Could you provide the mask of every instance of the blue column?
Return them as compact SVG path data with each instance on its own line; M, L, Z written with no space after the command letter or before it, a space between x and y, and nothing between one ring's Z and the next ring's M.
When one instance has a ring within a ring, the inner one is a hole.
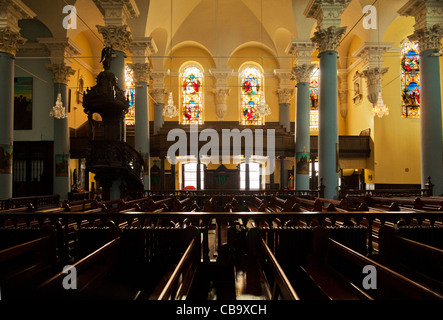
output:
M164 103L155 103L154 106L154 134L157 134L163 125L164 121L163 112L164 107Z
M150 190L150 177L149 173L150 153L149 120L148 84L145 82L140 82L136 84L135 93L135 140L134 144L136 150L140 152L145 160L145 164L147 164L147 168L145 168L145 172L148 174L144 174L143 181L145 190Z
M53 184L54 188L53 193L60 195L60 200L64 200L68 199L68 193L71 189L70 182L70 174L69 159L70 151L69 134L68 119L67 117L63 119L54 118L54 180ZM54 83L54 105L56 101L59 93L61 93L61 99L64 107L67 108L68 103L67 98L67 85L63 83ZM57 161L65 161L67 156L67 173L57 168Z
M124 90L125 88L125 60L126 56L124 52L118 51L114 51L114 56L115 56L112 60L111 66L109 71L113 73L116 76L117 80L117 85L118 85L120 89Z
M320 64L319 95L319 123L318 146L319 170L319 182L322 178L325 186L324 197L330 199L338 199L338 174L337 170L338 154L338 99L337 76L337 51L324 51L319 54Z
M7 198L12 197L12 158L13 136L13 110L14 106L13 102L14 90L14 56L8 53L0 52L0 115L0 146L3 150L3 154L0 172L0 198Z
M427 177L431 176L431 181L434 185L434 195L439 196L443 194L442 135L442 107L441 90L440 69L438 49L431 49L420 53L421 106L420 111L421 137L421 174L422 188L424 188L427 181Z
M286 133L290 131L290 111L289 113L290 108L290 104L288 103L280 103L279 106L279 123L286 129Z
M296 86L297 90L296 97L297 101L296 118L295 148L295 153L297 158L297 154L305 152L306 153L310 153L310 116L309 118L310 111L309 100L310 102L309 89L310 84L305 82L299 82ZM307 174L303 173L297 172L297 163L296 161L295 180L295 188L298 190L309 190L309 171Z

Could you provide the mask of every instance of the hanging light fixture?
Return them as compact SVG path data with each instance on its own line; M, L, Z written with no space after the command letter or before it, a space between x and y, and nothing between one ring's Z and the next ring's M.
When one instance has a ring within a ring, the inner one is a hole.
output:
M172 92L171 90L168 98L168 102L165 106L163 110L163 116L165 116L169 118L172 118L178 116L178 110L174 103ZM171 42L170 49L171 53L170 62L170 70L172 67L172 0L171 1L171 36ZM170 87L172 91L171 80L171 75L169 75L170 79Z
M261 91L260 96L260 101L257 107L257 111L260 117L264 117L271 114L271 110L265 100L264 94L263 91Z
M389 109L383 101L382 96L381 89L378 94L378 98L376 103L373 107L373 113L374 117L376 115L381 118L382 117L385 115L389 115Z
M64 106L63 105L61 98L61 93L58 93L58 94L55 106L53 106L49 113L49 116L59 119L63 119L67 117L66 110Z
M178 110L175 105L173 99L172 92L169 93L168 104L164 107L163 112L163 116L165 116L171 118L178 116Z
M379 89L377 101L375 105L373 105L373 116L377 115L380 118L389 115L389 109L383 101L382 96L382 80L381 76L382 72L381 66L381 62L379 59L378 78L378 84L380 87ZM378 32L378 40L380 44L379 27L379 26L377 26ZM379 20L377 16L377 18L377 23Z

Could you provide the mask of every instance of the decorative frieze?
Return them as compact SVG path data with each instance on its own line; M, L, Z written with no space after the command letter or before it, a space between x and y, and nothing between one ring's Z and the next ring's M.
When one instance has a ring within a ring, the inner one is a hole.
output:
M70 76L75 74L76 71L69 66L63 62L61 63L54 63L46 65L47 69L48 69L52 72L53 76L53 82L55 83L68 84Z
M143 38L134 38L132 42L129 45L130 52L132 53L132 62L135 63L146 63L148 58L148 56L155 54L158 52L158 48L156 46L154 39L151 37L145 37Z
M288 88L292 88L291 80L293 79L291 69L276 69L274 70L274 74L279 80L279 88L282 89Z
M233 70L231 69L210 69L209 71L211 75L215 78L215 86L217 89L226 88L228 87L227 80L229 76L233 75Z
M341 15L352 0L311 0L308 4L305 10L304 15L308 18L313 18L317 20L317 25L324 28L335 27L340 27L341 19Z
M119 26L117 25L113 25L101 26L97 25L98 31L103 37L105 46L112 46L113 50L124 52L128 49L129 45L132 41L132 36L131 31L127 30L128 26L124 25Z
M10 32L15 33L19 33L20 29L18 25L18 21L22 19L32 19L37 15L21 1L15 0L0 0L0 29L9 28Z
M386 52L392 48L393 43L377 42L365 42L355 51L354 56L360 58L362 58L364 63L363 69L369 69L382 66L382 55Z
M38 42L44 45L50 53L51 63L56 64L65 63L70 65L71 61L71 58L77 55L81 54L82 50L71 39L67 38L62 39L50 38L37 38Z
M126 24L127 18L135 18L139 16L140 12L136 3L135 0L93 0L96 5L104 17L105 23L107 25L122 25Z
M435 25L443 23L443 1L439 0L409 0L403 7L398 10L398 13L402 16L411 16L415 17L415 22L414 29L417 30L426 28L430 28Z
M310 39L306 40L304 40L292 39L291 43L287 46L286 53L294 56L295 60L295 64L300 65L306 64L310 64L312 59L311 58L312 53L315 49L314 45Z

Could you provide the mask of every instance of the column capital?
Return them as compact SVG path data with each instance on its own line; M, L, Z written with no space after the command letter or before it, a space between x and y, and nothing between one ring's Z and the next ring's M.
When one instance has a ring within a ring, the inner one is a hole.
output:
M324 28L335 27L340 27L341 19L341 15L352 0L310 0L303 14L308 18L313 18L317 20L317 25Z
M441 46L441 39L443 35L443 24L437 24L431 27L426 27L416 30L415 30L414 34L408 37L411 40L417 40L418 42L420 52L424 52L428 50L440 50Z
M74 41L69 38L63 38L59 39L53 38L37 38L38 43L43 44L45 48L49 51L50 55L51 63L56 64L65 63L70 65L71 61L71 57L81 54L82 51L81 48L76 45Z
M327 51L336 51L339 44L341 38L346 31L346 27L337 27L333 26L326 28L321 27L317 25L317 31L314 32L314 36L310 39L315 43L319 53Z
M415 23L414 27L416 31L423 28L429 28L437 24L443 24L443 1L435 0L409 0L403 7L398 10L398 13L402 16L411 16L415 17Z
M149 92L155 103L165 104L165 102L167 95L167 91L163 88L153 88L155 89L151 89Z
M70 76L75 74L76 71L69 66L67 65L63 62L59 63L54 63L46 65L46 68L50 70L52 72L53 76L53 82L55 83L68 84Z
M296 83L309 83L311 82L310 78L313 71L316 66L315 64L304 64L300 65L293 66L292 73L296 79Z
M102 35L104 40L105 46L112 46L114 50L124 52L129 48L129 45L132 41L132 36L131 31L127 30L128 26L126 25L109 25L103 26L97 25L98 32Z
M136 84L143 83L141 82L149 83L149 80L151 80L150 71L150 67L148 63L132 63L127 65L133 70L134 81Z
M233 70L231 69L230 69L211 68L209 71L211 75L215 78L216 82L215 86L217 89L222 88L227 88L228 86L227 82L227 78L233 74Z
M12 29L8 27L4 27L6 28L0 28L0 52L5 52L15 56L18 50L19 46L25 44L26 40L22 37L21 36L19 32L12 31Z
M293 89L289 88L284 88L276 90L279 100L279 104L289 104L294 91Z
M135 63L146 63L147 61L147 57L154 54L158 52L158 50L154 40L152 37L145 37L141 38L134 38L132 41L129 45L129 49L132 54L133 54L132 58L132 62Z
M362 58L364 63L363 68L368 69L382 66L382 55L387 51L393 47L393 43L378 42L365 42L355 51L354 56L357 57Z
M140 12L137 5L135 0L93 0L95 4L102 14L103 14L105 23L107 25L122 25L126 24L126 18L135 18L139 16Z

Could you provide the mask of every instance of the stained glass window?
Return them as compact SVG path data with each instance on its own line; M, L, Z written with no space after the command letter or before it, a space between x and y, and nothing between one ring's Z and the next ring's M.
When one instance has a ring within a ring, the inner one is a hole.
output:
M313 131L318 131L318 117L319 115L318 106L319 98L318 100L319 77L318 72L319 74L319 68L316 68L311 75L310 90L309 88L310 96L310 130Z
M125 116L125 124L128 125L135 125L135 87L133 75L133 70L127 66L125 66L125 94L129 99L129 108L128 112Z
M403 43L401 55L401 77L402 99L402 117L413 118L419 118L420 114L420 82L419 59L418 41L407 41Z
M191 65L184 68L181 74L182 94L182 124L202 124L203 108L203 91L202 87L203 81L203 72L196 66Z
M241 89L241 121L243 125L259 125L263 124L263 119L259 115L257 111L257 107L260 101L260 94L263 89L263 78L262 74L258 68L250 65L243 68L240 73Z

